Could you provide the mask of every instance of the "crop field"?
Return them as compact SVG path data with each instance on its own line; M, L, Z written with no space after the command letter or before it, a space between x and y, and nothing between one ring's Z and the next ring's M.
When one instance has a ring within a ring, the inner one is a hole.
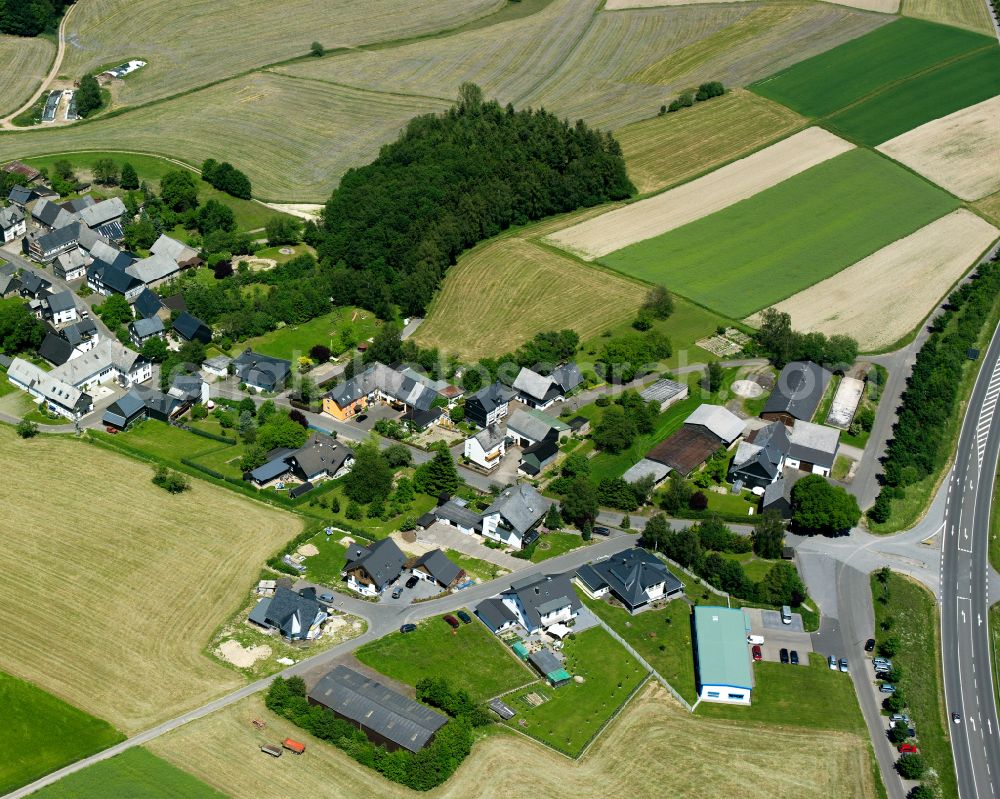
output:
M27 682L0 672L0 705L4 710L4 722L0 729L0 750L5 754L0 763L0 793L4 794L59 768L117 743L124 737L108 724L70 705Z
M543 330L573 329L584 339L634 317L649 290L635 281L584 265L572 258L516 236L492 240L463 255L449 272L423 323L413 338L423 346L435 346L471 359L506 354Z
M805 119L782 106L741 89L735 89L723 96L681 111L630 124L618 130L615 135L623 149L629 176L641 194L656 191L690 178L729 160L740 157L803 126Z
M50 41L41 37L0 36L0 99L0 115L4 115L18 108L23 102L27 101L40 82L47 74L55 54L55 47Z
M993 36L994 30L984 3L979 0L902 0L901 12L906 16L921 18L936 22L963 27Z
M831 128L853 139L872 146L877 145L925 123L988 99L1000 93L1000 50L995 41L988 47L894 86L829 118L826 122Z
M61 72L76 79L86 72L133 58L145 59L149 65L116 86L116 101L120 104L136 104L166 97L268 64L308 54L311 42L316 40L329 49L422 35L453 27L486 14L503 5L497 0L300 0L286 0L277 16L272 5L254 0L147 0L141 4L126 0L93 0L75 9L67 27L67 49Z
M996 42L972 32L913 19L902 18L822 54L800 62L750 86L755 92L781 103L804 115L817 117L831 114L893 84L948 61L986 47L996 48Z
M805 130L690 182L653 197L623 207L558 231L547 238L551 243L589 260L597 258L684 226L749 198L813 167L853 149L853 145L822 129L813 127Z
M425 794L432 799L508 799L511 785L530 785L535 796L557 799L611 795L650 799L675 794L690 799L713 799L745 793L747 784L767 785L769 796L820 795L875 799L867 742L854 734L769 727L764 737L758 727L736 722L696 718L679 708L658 685L644 687L580 761L570 761L519 735L490 735L477 743L468 759L445 784ZM332 746L312 738L291 723L266 712L261 698L255 696L180 728L150 743L150 749L235 799L259 799L264 784L271 796L325 796L334 784L339 795L402 799L415 793L383 779ZM259 744L289 736L305 741L309 748L306 757L271 759L255 752ZM257 732L249 722L258 717L268 718L268 729ZM816 752L823 752L823 768L816 768ZM641 741L643 757L636 757L636 741Z
M733 2L735 0L607 0L605 7L608 11L665 6L678 6L706 2L713 3ZM900 0L829 0L835 3L860 9L888 13L895 13L898 9Z
M869 150L852 150L716 213L669 232L629 246L601 258L601 263L633 276L668 286L673 291L734 318L746 316L822 280L956 208L956 199Z
M128 797L132 799L222 799L227 797L196 778L140 747L134 747L111 759L99 762L42 789L33 795L39 799L106 799L110 797Z
M0 465L9 495L18 497L0 520L0 575L6 588L0 600L0 668L112 723L128 735L240 685L239 676L202 654L216 627L236 609L265 559L300 530L299 519L244 499L234 493L195 481L191 491L174 497L151 484L151 467L69 438L44 437L23 441L6 428L0 432ZM78 467L85 460L86 474Z
M1000 192L986 197L974 204L974 207L997 224L1000 224Z
M877 149L921 174L964 200L976 200L1000 190L1000 95L927 123L882 144Z
M1000 234L999 230L971 212L960 209L881 249L851 266L777 304L776 308L791 315L794 328L806 332L818 331L830 335L841 333L856 338L863 352L884 349L905 336L921 322L938 302Z

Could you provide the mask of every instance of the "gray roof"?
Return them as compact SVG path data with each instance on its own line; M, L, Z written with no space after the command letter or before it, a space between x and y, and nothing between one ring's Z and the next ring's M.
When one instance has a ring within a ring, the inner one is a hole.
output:
M782 477L765 487L762 504L762 508L766 509L781 500L790 503L790 493L793 482Z
M162 233L150 248L151 255L160 255L165 256L178 263L182 263L192 259L198 258L198 251L191 247L177 240L170 237Z
M574 613L583 607L572 586L569 574L558 575L536 575L513 581L508 592L516 595L526 612L526 618L531 629L536 629L541 626L541 616L558 610L569 604Z
M133 300L133 308L135 313L142 318L149 318L157 315L163 306L158 297L150 289L146 288Z
M289 460L294 462L307 479L311 479L325 471L332 476L343 466L346 461L354 455L353 451L330 436L314 433L304 445L289 456Z
M685 425L696 425L703 426L726 444L730 444L742 435L745 425L741 419L726 408L722 406L707 404L703 404L690 414L685 421Z
M623 474L622 479L629 483L635 483L647 476L652 476L656 484L661 481L670 473L670 467L664 464L645 458L643 458L631 467Z
M207 359L202 365L218 370L227 370L232 361L230 357L224 355L220 355Z
M581 372L578 366L575 362L570 362L557 367L552 371L551 378L556 382L565 394L581 385L583 379Z
M494 632L506 625L517 622L517 618L501 599L493 597L480 602L475 611L476 615Z
M25 220L25 216L23 210L15 204L0 210L0 228L9 229Z
M96 238L90 246L90 254L93 259L102 261L108 264L117 265L121 265L120 259L125 261L124 265L126 266L133 260L120 250L112 245L104 239ZM81 241L85 238L81 234Z
M42 290L49 288L52 284L48 280L32 270L25 269L21 273L19 278L21 286L33 295L41 294Z
M546 399L548 393L554 382L552 377L542 375L527 367L522 367L516 378L513 382L513 387L523 394L539 401Z
M172 396L182 400L193 402L199 400L201 396L203 381L200 375L180 373L173 378L168 393Z
M75 221L75 215L67 211L58 204L47 199L41 199L36 203L31 212L32 218L49 228L57 229L65 227Z
M10 189L7 199L22 206L31 201L34 193L31 187L16 185Z
M97 228L107 223L118 219L127 212L122 200L116 196L82 209L79 213L80 218L89 228Z
M482 518L481 515L473 511L464 505L460 505L453 500L449 500L431 511L436 518L453 522L463 527L474 529L480 526Z
M783 423L776 421L757 431L751 440L741 440L732 463L733 470L743 470L754 469L771 478L777 474L782 458L787 455L790 444L787 431Z
M447 721L447 717L392 690L386 686L344 666L337 666L320 679L308 694L309 699L330 709L338 715L364 726L378 735L411 752L419 752Z
M64 272L74 271L86 265L87 259L84 253L78 248L73 249L59 254L56 259L62 268Z
M80 224L73 222L65 226L54 230L41 236L36 236L35 239L43 253L47 253L75 243L79 240Z
M509 402L517 393L498 381L481 389L467 400L467 404L474 399L484 410L488 414L498 407Z
M668 570L665 564L645 549L635 547L623 551L595 563L586 565L577 571L577 577L593 591L606 587L620 600L633 609L648 602L647 590L663 582L667 595L683 588L680 580Z
M173 322L173 329L185 339L190 340L196 337L203 338L207 341L211 339L211 329L206 324L196 317L186 311L182 311Z
M517 433L528 439L539 441L551 435L553 431L558 435L559 431L570 429L559 420L544 413L533 409L518 408L507 418L507 428L509 432Z
M788 457L798 460L809 462L827 468L832 468L839 446L840 430L804 421L796 421L789 437Z
M8 379L14 380L36 391L48 401L66 408L82 412L92 405L91 397L58 377L57 370L46 372L34 364L16 357L7 370Z
M533 527L544 517L552 503L546 499L532 486L526 483L520 483L514 486L504 489L501 493L486 510L483 515L487 516L498 512L503 520L514 530L522 535Z
M284 384L291 372L291 361L261 354L255 353L248 349L238 356L233 361L237 375L240 381L269 390L273 390Z
M97 203L96 201L90 194L86 194L76 199L68 200L62 203L62 207L71 213L76 213Z
M102 423L123 427L144 410L145 406L143 398L136 392L132 390L107 407L102 419Z
M542 648L529 654L529 660L538 670L542 675L547 676L556 672L563 668L563 664L553 652L547 648Z
M153 316L149 318L140 318L133 321L130 325L138 338L143 339L155 335L160 334L164 332L164 326L162 320L157 316Z
M360 569L365 572L379 590L399 577L405 563L406 559L401 550L391 538L387 538L376 541L367 548L355 543L350 546L347 553L347 560L345 571Z
M666 401L688 389L687 385L674 380L664 378L656 381L642 390L639 396L646 401L656 401L661 403Z
M38 354L46 360L57 366L64 364L72 357L74 349L73 345L66 339L54 332L50 331L46 334L38 350Z
M821 401L827 386L832 378L832 373L812 361L789 362L782 370L764 407L762 413L787 413L795 419L810 421Z
M474 437L479 443L483 450L488 452L505 440L505 431L497 425L490 425L492 426L479 431Z
M445 587L450 586L459 576L462 570L457 566L438 548L427 552L414 563L413 567L423 567L434 580Z
M136 385L132 389L143 401L145 406L148 410L165 418L170 418L181 405L179 400L155 389Z
M141 281L133 275L127 272L125 268L104 262L96 259L87 270L88 278L101 284L112 291L123 295L142 285Z
M292 469L287 461L287 453L283 452L282 454L261 465L250 472L251 478L258 483L266 483L288 472Z
M272 597L261 600L250 614L249 619L257 624L277 628L286 638L305 638L310 628L317 620L325 612L315 598L315 589L307 588L297 592L279 585Z
M131 372L137 362L141 360L141 356L134 351L125 347L115 339L104 339L93 348L54 370L51 374L72 385L77 386L87 383L96 375L112 366L122 373Z
M127 272L147 284L163 280L179 272L180 268L174 260L166 256L160 255L151 255L150 257L137 261L126 268Z
M538 475L542 469L555 459L559 452L558 442L554 440L543 440L529 446L522 451L519 469L530 475Z
M50 310L54 313L65 311L76 308L75 301L73 294L67 290L63 290L49 295L47 299Z
M362 397L372 394L377 391L420 411L429 411L440 394L420 381L376 361L359 374L328 392L326 396L332 399L341 408L346 407Z

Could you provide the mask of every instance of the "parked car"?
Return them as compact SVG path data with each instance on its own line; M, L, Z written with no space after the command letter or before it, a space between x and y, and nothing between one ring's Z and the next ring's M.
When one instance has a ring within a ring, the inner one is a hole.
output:
M847 658L841 658L839 662L839 667L841 672L848 672L849 670L848 662Z
M592 530L593 533L598 535L605 536L605 537L610 536L611 532L609 528L604 526L595 526Z
M331 603L334 601L334 595L328 592L320 595L319 598L322 602Z
M458 610L456 614L459 619L464 623L467 624L471 623L472 619L470 615L466 612L462 610Z
M780 662L783 664L789 664L789 653L787 648L781 648L779 655Z
M762 651L760 645L754 645L752 648L752 657L754 661L762 661Z
M417 628L415 624L409 623L405 623L400 628L400 632L404 634L414 632Z
M457 629L461 626L459 621L453 616L449 614L444 616L443 618L446 623L450 625L453 629Z
M866 642L864 648L865 652L870 652L874 651L876 643L874 638L869 638Z
M828 657L828 665L830 670L838 670L838 661L836 657L832 655Z
M113 426L109 425L107 426L106 427L106 432L113 435L118 433L119 432L118 428L117 428Z
M873 666L877 670L890 670L892 667L892 661L886 658L880 657L875 657L872 662Z
M391 595L392 599L400 599L403 589L402 587L397 585L397 586L393 588Z
M414 575L410 575L412 576L406 581L405 586L407 589L411 589L416 586L420 579Z
M951 715L953 723L956 724L960 724L961 722L961 715L958 713L952 713Z
M888 694L893 694L895 691L895 685L888 683L884 682L880 684L879 689L880 692Z
M359 423L363 422L367 420L368 416L368 415L363 413L354 417L354 421L358 422Z
M791 665L799 665L799 656L797 650L791 650L790 655L790 661Z
M898 746L898 751L901 753L916 754L918 753L918 749L916 745L911 743L903 743Z
M890 716L890 723L894 724L901 721L906 723L909 727L910 720L909 716L905 714L895 713Z
M787 605L782 606L780 613L781 615L781 622L784 624L791 624L792 620L791 608Z
M764 636L755 634L751 634L747 636L747 640L748 644L755 645L753 644L762 645L766 642L765 641Z

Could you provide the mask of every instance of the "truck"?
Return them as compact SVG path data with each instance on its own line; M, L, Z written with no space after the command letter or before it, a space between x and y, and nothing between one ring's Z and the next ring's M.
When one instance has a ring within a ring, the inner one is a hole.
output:
M747 643L750 645L763 645L765 642L764 636L755 634L751 634L747 636Z
M295 740L290 738L285 738L282 743L282 747L296 754L300 754L304 753L306 748L304 744Z
M277 758L282 755L282 750L279 746L272 744L262 744L260 747L260 751L273 757Z

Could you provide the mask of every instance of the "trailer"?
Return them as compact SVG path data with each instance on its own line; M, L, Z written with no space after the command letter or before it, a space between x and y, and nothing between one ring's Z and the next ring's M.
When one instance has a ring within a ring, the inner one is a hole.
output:
M273 744L264 744L260 746L260 751L261 751L273 757L277 758L282 755L282 748Z
M286 738L282 743L283 747L296 754L301 754L305 752L306 746L302 743L290 738Z

